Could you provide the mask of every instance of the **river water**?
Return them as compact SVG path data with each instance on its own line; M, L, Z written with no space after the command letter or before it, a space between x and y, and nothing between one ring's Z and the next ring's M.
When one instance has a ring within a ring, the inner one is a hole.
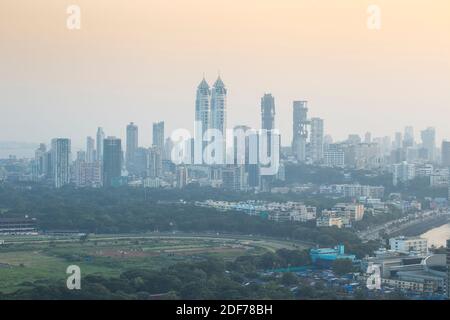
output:
M437 247L446 246L446 241L450 239L450 224L448 224L432 229L421 235L421 237L427 239L428 241L428 246L432 246L433 245Z

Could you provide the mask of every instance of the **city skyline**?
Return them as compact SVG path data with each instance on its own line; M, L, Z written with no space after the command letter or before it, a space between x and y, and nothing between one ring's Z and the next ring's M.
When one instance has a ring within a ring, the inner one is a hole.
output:
M281 134L282 147L290 147L295 157L302 162L306 160L306 148L309 143L315 150L311 151L315 160L323 157L323 150L317 150L317 144L324 145L324 138L335 138L326 131L329 122L325 119L316 116L310 117L309 112L309 101L295 100L292 103L292 139L289 143ZM363 134L355 133L350 128L345 139L334 139L333 142L338 143L354 140L365 143L376 143L384 149L388 143L390 148L422 146L429 154L430 160L434 161L437 156L436 152L440 150L441 142L446 143L447 139L438 140L435 127L417 128L408 125L403 128L399 128L393 133L386 133L379 137L374 136L372 132L366 130ZM249 127L245 124L238 123L232 127L226 125L226 116L228 112L227 101L227 89L219 75L211 88L204 77L197 88L196 99L194 107L193 118L204 126L203 135L207 129L217 129L225 135L224 131L243 126ZM170 138L172 132L165 133L164 127L167 121L163 120L151 123L152 133L150 137L151 142L140 144L139 125L132 121L127 125L121 134L105 134L102 127L97 127L96 140L90 134L86 138L84 146L73 146L73 155L77 154L75 150L84 151L88 163L93 161L97 156L96 152L100 149L99 161L101 160L102 144L105 137L113 136L127 142L125 157L126 163L134 162L130 158L134 155L139 147L151 147L157 145L163 154L166 137ZM260 117L260 125L251 129L264 129L268 130L275 129L283 132L287 132L276 125L276 98L270 93L264 93L260 99L260 114L255 114L255 118ZM220 115L215 109L214 104L221 104ZM58 137L61 139L78 140L78 137ZM214 91L218 90L223 95L218 98Z

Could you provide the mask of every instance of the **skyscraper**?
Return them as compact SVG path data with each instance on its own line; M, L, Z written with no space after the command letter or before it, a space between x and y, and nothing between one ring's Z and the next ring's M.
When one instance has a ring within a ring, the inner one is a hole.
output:
M267 130L271 130L275 129L275 101L274 97L270 94L265 94L261 99L261 128Z
M435 128L431 127L429 127L421 132L422 146L427 152L428 157L427 158L428 160L433 161L435 160L436 139L436 137Z
M403 147L407 148L408 147L413 147L415 143L414 132L414 128L411 126L407 126L406 128L405 126L403 145Z
M396 132L395 134L394 149L400 149L402 146L402 133L400 132Z
M164 145L165 141L164 128L164 123L162 120L161 122L155 123L153 125L153 137L152 135L153 142L153 146L155 146L160 149L161 154L164 154Z
M223 82L219 76L214 84L212 89L211 104L211 121L210 128L215 129L221 132L222 136L222 159L217 159L222 161L223 165L225 163L226 155L226 116L227 94L227 90Z
M41 177L40 176L45 174L47 170L47 165L46 158L47 148L45 144L41 143L39 147L35 152L35 158L36 172L37 176Z
M138 127L132 122L127 126L126 133L126 167L129 172L132 172L135 159L136 153L138 146Z
M292 152L298 161L303 162L306 160L306 141L308 137L308 133L307 126L308 125L307 114L308 110L307 105L307 101L293 101L293 133L292 148Z
M86 162L89 163L93 163L95 160L95 142L93 138L89 136L86 140Z
M195 121L201 124L202 128L201 135L202 133L202 138L206 130L210 127L211 107L210 102L211 104L211 91L209 85L204 78L197 88L196 100L195 115Z
M445 166L450 167L450 141L443 141L441 150L442 156L441 155L442 165Z
M102 128L100 126L97 131L97 149L96 160L101 162L103 159L103 143L105 138L105 134Z
M149 177L152 178L157 178L162 176L162 155L161 151L157 146L153 146L153 147L149 149Z
M172 160L172 158L171 154L173 146L173 142L171 138L169 137L165 140L164 149L163 160Z
M270 94L265 94L261 99L261 129L269 131L264 134L266 135L261 135L261 139L267 139L267 150L268 155L271 155L272 144L271 135L271 131L275 129L275 101L274 97Z
M121 176L122 162L122 154L121 139L113 137L109 137L104 139L103 146L104 146L103 155L103 186L108 187L113 186Z
M177 174L176 172L177 179L177 187L181 189L185 187L187 187L186 186L188 182L188 171L187 167L183 166L179 166L178 168L177 166Z
M60 138L56 138L52 140L51 147L51 151L53 176L54 187L59 188L70 183L70 169L71 141L68 139Z
M214 84L212 89L211 104L211 125L210 127L214 129L218 129L222 134L225 139L226 121L226 112L227 94L227 90L223 82L219 76Z
M239 125L234 127L234 131L233 154L233 163L236 165L240 164L244 164L249 165L250 140L247 132L252 129L245 125Z
M324 138L324 123L323 119L317 118L311 118L311 135L310 140L311 160L314 162L321 162L323 158Z

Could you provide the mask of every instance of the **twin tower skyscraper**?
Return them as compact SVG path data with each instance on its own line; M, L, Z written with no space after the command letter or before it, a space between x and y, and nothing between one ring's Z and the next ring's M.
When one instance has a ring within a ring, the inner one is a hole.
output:
M215 129L220 131L224 138L226 133L227 105L227 90L220 76L218 78L211 88L203 77L203 79L197 88L196 100L195 119L196 123L201 124L202 128L202 135L209 129Z

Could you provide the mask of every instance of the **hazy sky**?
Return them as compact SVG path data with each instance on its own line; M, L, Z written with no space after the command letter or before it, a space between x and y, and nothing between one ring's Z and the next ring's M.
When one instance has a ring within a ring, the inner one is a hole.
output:
M260 97L266 92L272 93L276 100L276 123L283 135L283 144L290 143L292 132L292 100L309 100L310 116L324 117L326 132L341 140L349 133L372 132L374 136L390 135L408 125L415 126L417 139L419 130L429 126L436 126L439 139L450 137L450 0L442 0L191 0L0 0L0 140L47 142L53 137L70 137L76 147L83 145L86 135L95 135L97 126L103 126L107 135L124 136L126 123L133 121L139 125L141 145L150 145L152 122L165 120L168 134L175 128L193 126L195 91L204 73L211 84L220 72L229 90L228 111L228 127L244 123L258 128L260 121ZM75 3L81 7L81 30L71 31L66 28L66 7ZM379 32L367 29L367 9L370 4L380 5L383 23Z

